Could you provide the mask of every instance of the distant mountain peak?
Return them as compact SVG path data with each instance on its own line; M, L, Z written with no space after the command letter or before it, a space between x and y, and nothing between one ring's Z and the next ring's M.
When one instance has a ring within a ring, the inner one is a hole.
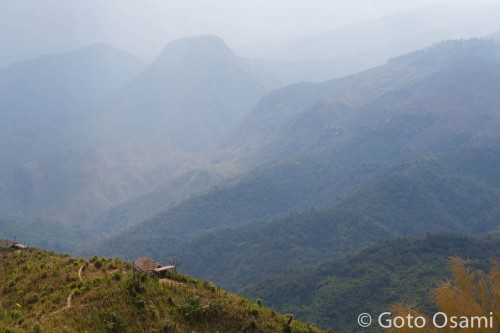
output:
M225 44L224 40L217 36L213 35L198 35L200 36L189 37L185 37L175 40L171 42L165 47L164 52L170 48L182 46L205 47L225 48L230 51L226 44Z
M94 43L68 52L61 55L68 55L73 56L82 54L86 55L105 56L120 56L124 57L125 56L130 59L134 58L136 62L143 62L138 59L136 55L124 50L117 48L111 44L101 43ZM141 64L144 66L146 64Z
M213 35L201 35L203 36L187 37L170 42L155 61L157 63L164 63L177 64L188 63L196 59L204 59L205 61L224 60L236 60L236 56L221 38Z
M436 65L474 57L478 57L490 59L500 59L500 44L490 39L485 39L473 38L475 39L450 40L437 43L430 47L414 52L394 58L389 60L388 63L395 63L411 65Z

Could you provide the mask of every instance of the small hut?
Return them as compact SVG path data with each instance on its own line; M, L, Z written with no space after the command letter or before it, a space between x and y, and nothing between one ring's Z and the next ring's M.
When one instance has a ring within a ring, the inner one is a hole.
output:
M26 249L27 247L27 246L20 243L15 242L15 241L0 239L0 248L7 249L13 249L17 250L22 249Z
M175 273L176 269L175 265L164 266L157 262L148 258L142 257L132 262L132 266L135 270L139 272L143 272L149 275L154 274L161 278L164 278L168 272Z

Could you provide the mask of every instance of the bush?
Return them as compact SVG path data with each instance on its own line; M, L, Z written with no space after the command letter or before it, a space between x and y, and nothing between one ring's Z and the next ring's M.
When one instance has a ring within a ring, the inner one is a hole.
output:
M112 276L113 280L118 281L120 281L122 277L122 276L121 272L117 271L115 272L114 272Z
M121 320L119 316L114 313L110 314L110 319L106 321L106 325L105 330L108 333L117 333L122 332L124 331L125 323Z
M249 310L250 315L251 315L255 317L259 317L259 310L255 308L253 308Z
M36 324L32 327L33 332L36 333L42 333L42 329L40 325L38 323Z
M166 320L163 322L162 329L161 333L166 333L175 332L176 325L168 320Z
M188 318L199 318L204 314L205 310L198 296L189 296L179 307L179 309L182 314L183 315Z
M212 292L215 292L217 290L217 286L213 283L212 282L204 281L203 284L204 287Z
M10 314L13 319L17 319L21 317L22 312L18 309L15 309L10 311Z

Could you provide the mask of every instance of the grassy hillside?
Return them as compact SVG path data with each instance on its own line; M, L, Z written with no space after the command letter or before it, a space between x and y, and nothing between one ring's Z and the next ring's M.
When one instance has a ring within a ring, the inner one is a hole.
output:
M280 310L293 313L321 325L331 325L337 330L343 332L357 331L356 315L363 312L377 314L390 310L390 305L401 302L414 306L429 314L436 309L429 291L450 277L447 264L449 256L455 256L472 259L472 267L487 270L490 259L500 259L500 235L496 234L480 237L441 234L415 238L402 238L392 241L382 241L357 253L338 259L326 262L317 267L293 271L279 278L269 279L248 287L244 293L253 297L259 297Z
M0 250L0 300L0 332L183 332L285 332L284 326L288 318L247 299L230 294L210 283L179 274L160 280L142 275L134 275L129 264L118 259L93 258L89 261L32 248L28 250L15 252L6 250ZM318 333L322 332L312 326L292 320L291 332Z

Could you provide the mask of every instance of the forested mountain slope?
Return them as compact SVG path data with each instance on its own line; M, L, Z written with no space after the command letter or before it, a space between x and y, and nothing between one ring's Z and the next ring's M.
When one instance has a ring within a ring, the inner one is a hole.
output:
M385 65L348 77L322 83L293 85L276 91L263 98L242 123L240 130L235 135L245 161L267 161L304 153L310 155L331 153L332 148L361 143L353 140L362 140L374 135L401 136L396 143L402 140L419 148L422 139L418 142L418 135L425 137L432 132L428 139L437 144L441 138L434 132L442 132L441 136L458 135L483 131L483 126L497 126L498 116L494 108L497 104L500 56L500 46L495 41L473 40L443 42L432 47L390 60ZM487 130L487 140L491 139L491 130ZM490 117L494 124L489 125Z
M148 251L164 258L175 256L184 262L186 271L217 282L234 291L264 277L280 274L301 265L318 263L329 258L338 256L381 239L432 232L449 231L469 233L479 233L497 230L497 225L500 197L500 153L493 149L480 150L468 149L454 155L430 156L420 161L408 163L394 168L356 187L325 208L311 210L312 204L302 213L291 213L279 218L263 218L259 221L247 219L252 210L229 210L231 202L259 202L233 191L220 192L219 196L212 195L195 198L170 210L165 213L94 247L92 251L102 251L110 255L135 256ZM254 187L254 197L269 203L257 207L276 207L272 192L265 191L270 197L259 196ZM247 208L256 207L248 204ZM206 262L213 263L207 267Z
M424 160L397 167L357 187L326 208L314 209L301 213L291 213L286 217L247 223L241 226L228 229L219 229L197 237L171 250L168 254L182 259L188 272L202 276L234 290L267 276L282 274L301 266L317 263L344 254L381 239L446 231L450 232L479 233L498 231L500 188L500 155L498 150L475 151L471 150L455 156L430 157ZM224 259L220 259L220 253L224 253ZM208 268L206 262L213 263Z
M379 242L356 253L337 259L325 262L318 266L305 269L297 267L285 275L274 279L268 279L248 287L244 292L284 311L291 312L323 326L333 325L338 331L349 332L358 330L356 315L365 311L375 315L390 310L390 305L402 302L416 307L428 314L436 312L436 305L432 300L431 290L450 278L447 262L449 257L455 256L470 260L471 266L487 270L491 260L500 258L500 242L499 233L485 236L474 237L452 234L440 234L414 238L400 238L396 240Z

